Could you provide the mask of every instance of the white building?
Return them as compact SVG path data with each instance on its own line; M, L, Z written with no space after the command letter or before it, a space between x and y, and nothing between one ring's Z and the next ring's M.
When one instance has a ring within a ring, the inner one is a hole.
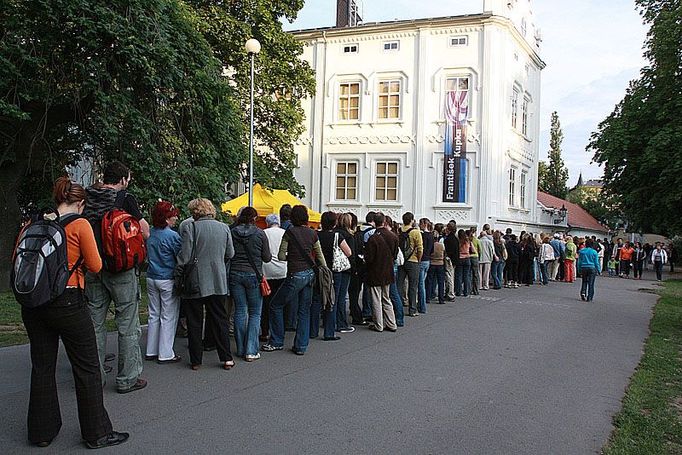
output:
M440 223L454 218L462 227L490 223L501 229L512 227L515 231L536 226L540 215L536 199L540 100L540 74L545 65L539 55L540 34L535 25L529 0L485 0L482 14L314 29L292 32L306 44L303 56L316 71L316 96L304 103L307 131L295 145L299 163L295 176L307 189L305 202L317 210L351 211L362 217L370 210L380 210L398 220L406 210Z

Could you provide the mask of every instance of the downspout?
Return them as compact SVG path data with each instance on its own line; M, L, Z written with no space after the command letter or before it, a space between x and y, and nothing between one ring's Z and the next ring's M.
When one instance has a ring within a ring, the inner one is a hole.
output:
M327 56L327 47L328 45L326 35L326 30L322 32L322 36L324 44L323 76L322 87L323 91L322 96L321 128L320 147L321 145L319 184L319 204L318 211L322 213L323 198L322 200L323 192L323 184L324 162L324 140L325 126L326 82Z

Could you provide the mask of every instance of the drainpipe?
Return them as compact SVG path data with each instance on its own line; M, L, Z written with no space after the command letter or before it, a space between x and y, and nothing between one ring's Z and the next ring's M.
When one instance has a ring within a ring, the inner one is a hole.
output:
M327 57L327 49L328 45L326 35L326 31L322 31L322 36L324 44L323 76L322 87L323 91L322 95L321 130L320 144L321 148L319 182L319 204L318 211L322 213L323 199L322 200L323 193L323 184L324 162L324 139L325 127L326 81Z

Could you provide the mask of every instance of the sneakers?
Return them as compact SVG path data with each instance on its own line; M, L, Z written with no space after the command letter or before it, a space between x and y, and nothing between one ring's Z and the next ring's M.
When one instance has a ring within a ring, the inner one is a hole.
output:
M129 439L129 433L119 432L113 431L105 436L94 441L86 441L85 444L87 448L92 449L98 449L102 448L109 447L121 444L125 442Z
M248 362L252 362L261 358L260 353L256 353L255 355L246 355L245 357L245 361Z
M355 330L355 328L351 326L348 327L344 328L342 328L338 331L341 333L353 333Z
M261 345L261 350L265 352L270 352L283 350L283 346L275 346L269 343L262 346Z
M580 296L582 301L586 301L587 299L585 294L583 293L581 293Z

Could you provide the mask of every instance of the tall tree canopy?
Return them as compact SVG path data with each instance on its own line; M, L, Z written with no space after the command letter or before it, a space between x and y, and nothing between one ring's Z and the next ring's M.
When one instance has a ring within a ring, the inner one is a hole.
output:
M551 114L550 143L550 149L548 153L549 163L540 162L538 175L539 181L539 188L543 191L560 198L565 198L568 191L567 182L569 177L567 168L561 156L561 146L563 139L563 134L557 112L556 111Z
M669 235L682 234L682 219L679 215L682 204L682 43L682 2L678 0L636 0L636 4L646 24L651 26L647 37L645 55L649 64L641 70L640 78L630 83L625 96L612 113L599 126L598 131L593 134L588 149L594 152L594 161L604 165L605 192L611 195L620 195L620 206L630 225L641 230Z
M249 68L243 43L254 34L263 44L264 51L258 58L256 129L260 145L269 146L274 152L258 162L256 180L300 190L291 177L294 160L290 142L301 133L302 112L297 100L309 94L313 85L310 68L297 60L303 47L281 29L280 17L293 18L304 2L262 1L223 2L168 0L130 0L125 2L97 0L56 0L48 1L6 0L0 3L0 205L5 211L0 220L0 283L6 283L8 258L19 225L21 207L46 199L54 177L82 158L91 158L96 164L116 158L131 166L134 176L133 190L147 208L156 198L167 198L182 206L197 194L218 201L225 199L224 185L242 180L246 154L246 126ZM286 96L275 98L276 88Z

